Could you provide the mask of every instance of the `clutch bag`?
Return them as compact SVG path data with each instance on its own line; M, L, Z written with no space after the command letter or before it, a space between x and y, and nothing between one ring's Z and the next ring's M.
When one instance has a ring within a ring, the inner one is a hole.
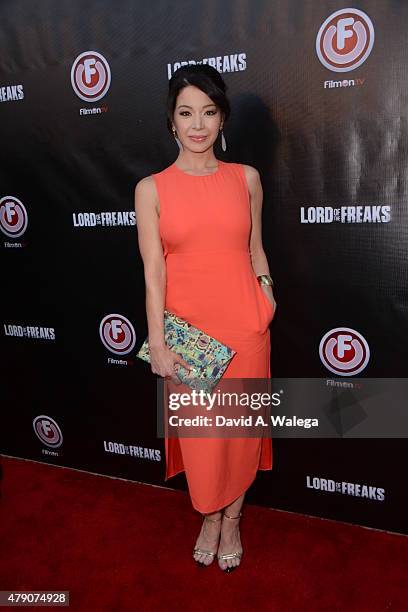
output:
M196 390L211 391L219 381L236 351L170 311L164 310L164 330L165 342L170 349L177 353L190 365L194 367L190 372L179 364L176 374L181 382ZM137 354L143 361L151 362L147 337Z

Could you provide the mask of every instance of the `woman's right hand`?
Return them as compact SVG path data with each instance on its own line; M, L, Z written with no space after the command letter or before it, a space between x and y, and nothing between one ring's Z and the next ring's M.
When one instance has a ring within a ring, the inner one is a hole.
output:
M170 377L175 384L181 384L180 380L175 373L178 367L182 366L190 371L192 368L182 357L172 350L166 345L159 347L155 347L149 348L151 367L152 372L163 377Z

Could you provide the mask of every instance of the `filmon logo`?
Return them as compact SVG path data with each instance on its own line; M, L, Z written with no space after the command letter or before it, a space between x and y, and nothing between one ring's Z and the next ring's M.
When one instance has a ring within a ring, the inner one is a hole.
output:
M125 355L131 352L135 345L136 339L136 334L132 324L127 318L122 315L116 314L109 314L104 317L100 324L99 330L101 339L105 347L111 352L118 355Z
M14 196L5 196L0 199L0 228L3 233L9 237L13 238L17 238L23 235L26 230L28 223L28 216L27 211L22 202Z
M353 376L361 372L366 366L370 357L370 352L368 344L364 337L359 333L351 328L343 327L339 327L331 330L324 335L319 346L319 353L321 361L327 369L336 374L342 376Z
M74 61L71 70L71 83L74 91L78 97L87 102L93 103L99 100L105 96L110 86L111 80L111 73L109 65L106 59L100 53L93 51L87 51L80 54ZM80 114L85 115L106 112L107 107L96 107L92 108L80 109Z
M353 8L344 8L333 13L326 19L319 29L316 39L316 53L321 63L328 69L335 72L347 72L355 69L363 64L370 54L374 43L374 28L371 19L363 11ZM364 84L365 79L343 79L338 81L324 81L324 88L347 87Z
M39 415L33 421L33 428L39 440L51 449L55 449L61 446L63 441L63 438L61 430L57 423L53 418L46 415ZM43 449L43 454L58 456L57 452L50 451L46 449Z

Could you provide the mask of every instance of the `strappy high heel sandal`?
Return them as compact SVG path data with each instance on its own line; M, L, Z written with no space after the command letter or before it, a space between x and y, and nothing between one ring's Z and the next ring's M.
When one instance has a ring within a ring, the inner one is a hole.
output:
M195 547L193 551L193 558L194 558L194 554L198 553L199 554L204 554L208 556L215 557L217 553L216 552L208 551L202 549L198 547ZM210 563L206 564L201 561L194 559L198 565L201 567L206 567L210 565ZM222 520L222 516L217 519L212 519L205 516L204 519L213 522L217 522Z
M221 560L226 561L227 559L231 559L236 558L240 560L241 560L243 552L237 552L222 554L217 556L218 560ZM236 569L239 565L240 564L233 566L229 567L228 565L223 571L226 573L229 573ZM242 512L240 512L238 516L234 517L232 517L228 515L224 512L224 516L227 518L232 519L238 519L242 516Z

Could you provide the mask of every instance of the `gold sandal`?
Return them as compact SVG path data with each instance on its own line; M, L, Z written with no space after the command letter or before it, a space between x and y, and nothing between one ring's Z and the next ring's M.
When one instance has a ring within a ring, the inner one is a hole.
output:
M234 553L230 553L222 554L217 556L218 560L222 560L224 561L228 559L231 559L236 558L240 560L241 560L243 552L232 552ZM237 568L239 564L238 565L232 566L228 566L223 570L226 574L231 572ZM230 519L238 519L242 516L242 512L240 512L238 516L234 517L232 517L228 515L224 512L224 516Z
M193 558L196 553L200 554L204 554L210 556L214 558L215 557L217 553L216 552L208 551L198 548L200 547L195 547L193 551ZM209 518L206 516L204 516L204 520L208 520L212 522L217 522L222 520L222 516L221 516L217 519L213 519ZM206 564L201 561L194 559L199 566L202 567L206 567L211 564Z

